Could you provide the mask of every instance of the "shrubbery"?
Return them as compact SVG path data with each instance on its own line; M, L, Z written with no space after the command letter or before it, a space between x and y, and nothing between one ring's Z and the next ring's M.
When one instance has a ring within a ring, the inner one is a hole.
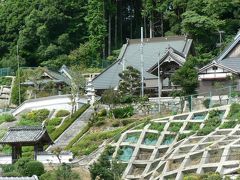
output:
M232 120L236 120L236 119L240 120L240 104L236 103L233 103L230 108L229 115L228 113L228 118Z
M13 115L9 114L3 114L1 115L0 116L0 123L5 122L11 122L16 120L16 119Z
M70 166L66 164L63 164L60 166L55 170L50 171L45 173L40 176L40 180L80 180L80 178L78 174L72 171Z
M222 113L218 110L213 110L209 112L209 116L207 120L206 120L204 124L205 124L203 128L198 131L197 135L202 136L202 135L206 135L210 133L216 129L221 123L220 114Z
M57 126L61 123L62 119L63 118L55 117L57 118L47 119L45 123L47 126Z
M46 109L42 109L38 110L34 110L30 112L23 115L22 118L23 119L30 120L34 122L41 122L48 118L50 111Z
M115 118L124 118L131 117L134 113L134 108L132 106L128 106L126 107L116 108L112 110L112 114L113 114Z
M69 115L71 113L69 111L65 110L60 110L56 113L55 117L65 117Z
M41 176L44 172L44 167L42 163L38 161L32 161L34 160L30 161L26 164L25 168L26 172L26 176L30 176L34 175Z
M4 77L0 77L0 85L2 85L11 86L12 80L12 78L10 77L6 77L2 76Z
M160 123L153 122L149 123L151 124L149 128L150 129L156 130L160 132L163 131L164 127L164 124Z
M15 164L7 165L3 165L2 168L3 172L3 176L15 176L13 177L20 176L31 176L35 175L39 176L43 174L44 172L44 167L42 163L38 161L32 160L28 158L20 158Z
M178 122L175 122L171 123L168 129L169 131L177 133L177 131L178 133L181 128L183 124L183 123Z
M230 120L231 121L227 121L223 123L220 127L220 129L234 128L238 123L238 121Z
M72 116L66 119L65 120L61 125L61 126L57 128L50 134L52 139L54 140L58 138L73 122L90 106L91 105L87 104L84 104L83 106L74 113L73 112Z

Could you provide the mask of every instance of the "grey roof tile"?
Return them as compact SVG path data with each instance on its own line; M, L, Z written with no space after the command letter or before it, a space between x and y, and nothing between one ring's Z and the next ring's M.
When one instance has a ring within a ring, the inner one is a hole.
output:
M14 143L27 142L36 142L40 140L47 132L45 128L40 126L22 126L18 127L13 127L9 128L7 133L5 135L0 141L0 144ZM52 141L53 140L49 139L50 142L48 143L52 143Z
M125 51L121 51L122 58L116 61L109 67L94 79L93 82L95 89L102 89L113 88L117 86L120 79L118 75L123 70L122 61L124 61L125 67L132 66L140 71L141 71L141 58L140 39L135 39L129 41L126 48L124 44L123 47ZM144 39L143 53L144 65L144 78L149 79L157 77L147 72L147 70L151 67L166 53L166 49L170 46L179 52L184 54L186 57L188 53L192 42L193 41L189 41L185 36L178 36L180 37L156 38L148 39Z

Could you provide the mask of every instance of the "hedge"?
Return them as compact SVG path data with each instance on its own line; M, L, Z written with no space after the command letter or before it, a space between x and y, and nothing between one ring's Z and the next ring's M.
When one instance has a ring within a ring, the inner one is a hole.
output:
M65 117L69 115L71 113L69 111L65 110L60 110L56 113L55 117Z
M60 127L56 128L50 135L53 140L56 140L70 125L81 115L87 110L90 105L88 104L84 104L83 106L74 113L73 112L72 116L66 119L65 120Z
M88 124L86 125L88 126L86 126L72 139L66 147L65 149L70 149L73 145L74 144L89 130L91 126Z

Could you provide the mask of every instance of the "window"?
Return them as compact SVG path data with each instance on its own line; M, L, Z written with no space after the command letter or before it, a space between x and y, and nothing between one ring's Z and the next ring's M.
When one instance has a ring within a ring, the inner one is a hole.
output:
M217 70L219 68L217 66L213 66L212 68L213 70Z

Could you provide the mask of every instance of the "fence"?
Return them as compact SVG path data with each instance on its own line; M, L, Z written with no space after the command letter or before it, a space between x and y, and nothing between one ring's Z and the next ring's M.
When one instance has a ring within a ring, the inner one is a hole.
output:
M237 86L230 86L222 88L216 89L212 89L211 91L199 94L195 94L188 96L178 97L174 98L170 97L152 98L149 99L151 103L151 112L154 113L159 112L162 114L172 114L172 115L180 113L185 113L193 111L203 110L209 108L230 104L234 102L240 102L240 86L236 85Z
M0 68L0 77L5 76L13 76L15 72L10 68Z

